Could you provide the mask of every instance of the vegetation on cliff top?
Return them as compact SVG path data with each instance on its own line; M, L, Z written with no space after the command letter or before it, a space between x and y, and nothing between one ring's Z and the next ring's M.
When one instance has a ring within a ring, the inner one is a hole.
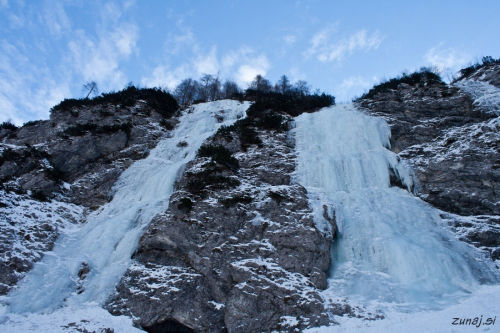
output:
M52 108L50 112L59 111L69 111L75 107L88 106L92 106L107 103L124 107L134 106L138 100L142 100L146 102L146 106L153 109L165 118L169 118L178 110L179 106L175 98L167 91L157 88L138 88L134 86L130 86L118 92L103 93L100 95L93 98L71 99L65 99L57 105Z
M445 84L442 80L440 75L438 71L432 68L426 67L422 67L420 70L410 74L404 72L400 75L394 78L384 81L370 89L369 91L365 93L360 97L353 101L358 101L364 99L369 99L374 98L377 94L391 90L397 89L400 84L407 84L411 86L414 86L418 84L426 85L427 84Z
M481 62L477 61L473 64L467 67L462 69L459 71L460 75L457 79L457 80L468 77L469 76L474 72L479 69L484 67L488 67L496 64L500 64L500 57L499 59L495 59L490 56L486 56L482 58Z

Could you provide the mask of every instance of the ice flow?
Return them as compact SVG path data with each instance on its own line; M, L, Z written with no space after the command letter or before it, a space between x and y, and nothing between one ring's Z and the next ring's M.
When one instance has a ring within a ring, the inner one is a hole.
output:
M61 235L54 247L27 275L20 284L18 289L9 294L9 312L49 312L64 304L77 304L89 301L103 303L129 265L131 256L136 248L138 240L144 229L155 215L167 209L174 182L180 170L186 163L194 158L198 149L204 141L223 125L229 125L245 115L250 102L239 103L235 101L226 100L196 105L183 114L178 125L169 137L164 139L152 150L147 158L136 162L123 173L115 185L113 199L100 210L89 217L87 223L75 232ZM79 294L75 292L78 282L78 272L83 262L89 265L90 271L83 283L83 292ZM177 145L183 141L188 144Z
M496 281L495 275L479 254L469 245L456 240L441 222L438 211L403 189L390 187L389 168L392 168L406 186L411 189L412 178L408 168L398 161L397 156L384 147L389 147L390 129L385 121L359 112L351 105L341 105L323 109L315 113L306 113L297 117L294 132L298 156L296 181L306 187L318 227L329 232L329 226L322 214L336 215L338 236L332 249L332 266L328 285L332 293L358 299L402 303L422 303L430 306L441 302L448 296L471 292L480 282Z

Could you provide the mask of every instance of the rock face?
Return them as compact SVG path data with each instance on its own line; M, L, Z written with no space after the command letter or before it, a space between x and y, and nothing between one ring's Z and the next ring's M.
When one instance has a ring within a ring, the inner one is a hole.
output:
M464 220L459 216L449 220L452 227L460 231L460 238L487 249L495 259L499 244L494 244L488 240L492 234L498 239L497 218L485 216L500 215L500 124L498 116L500 109L500 90L493 84L498 84L500 69L499 64L480 68L465 78L452 84L420 82L414 85L400 84L397 88L381 92L371 98L357 101L359 107L375 115L384 117L391 126L393 144L391 148L413 168L417 182L416 192L423 199L444 211L465 216L485 215L472 220ZM483 234L487 225L490 236L473 236Z
M0 177L4 186L9 185L8 180L15 180L14 185L18 185L21 191L40 191L44 196L53 197L58 193L64 194L71 202L88 207L99 206L108 201L109 190L121 173L125 169L135 160L144 158L166 132L176 124L175 118L166 121L161 115L147 107L145 101L138 101L134 106L125 108L110 104L75 107L69 110L53 110L50 120L29 123L15 131L2 130L0 134L2 157L0 168ZM72 188L67 189L59 185L62 181L70 183Z
M30 122L19 128L0 128L0 294L6 294L24 275L41 256L43 252L51 249L59 233L71 224L84 222L87 211L96 209L110 199L112 187L122 172L134 161L146 157L149 151L176 123L176 116L166 119L144 100L128 101L129 107L114 103L104 103L53 109L49 120Z
M327 287L325 271L329 268L331 239L320 232L315 227L304 188L289 181L294 170L295 156L286 132L278 129L264 130L249 124L247 120L241 120L234 126L221 130L200 149L198 158L189 163L177 183L177 189L171 197L168 211L155 217L142 237L135 257L135 262L118 285L116 294L109 301L108 308L112 314L127 314L136 318L136 323L148 331L155 332L161 327L172 325L201 332L249 332L292 331L329 322L318 291Z

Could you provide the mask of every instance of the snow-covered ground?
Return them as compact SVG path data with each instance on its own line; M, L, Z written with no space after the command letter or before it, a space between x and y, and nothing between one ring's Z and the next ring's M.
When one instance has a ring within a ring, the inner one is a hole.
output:
M345 316L335 316L334 319L339 325L309 329L304 332L311 333L344 332L356 332L379 333L394 332L417 333L434 332L438 333L445 332L500 332L500 285L483 285L471 295L462 297L457 304L451 305L442 310L433 310L410 312L402 312L393 306L396 304L389 304L377 303L376 308L383 311L384 319L368 320L364 318L360 318ZM368 305L364 311L368 313L373 305ZM487 326L489 317L494 322ZM476 325L471 325L477 317ZM470 321L463 320L470 319Z
M106 310L102 308L96 303L92 303L81 306L69 306L61 308L49 314L36 314L32 313L24 314L10 314L7 316L1 315L0 324L0 332L17 333L25 333L29 332L38 333L66 333L70 332L123 333L144 332L144 331L134 327L132 323L132 318L124 316L113 316Z

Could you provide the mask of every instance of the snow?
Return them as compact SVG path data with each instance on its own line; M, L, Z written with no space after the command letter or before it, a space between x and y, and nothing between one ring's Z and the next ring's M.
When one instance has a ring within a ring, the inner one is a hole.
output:
M82 306L87 302L103 303L131 263L131 256L144 229L155 215L165 211L168 207L169 198L173 190L173 185L180 171L186 163L195 157L197 150L205 140L223 125L230 125L245 115L249 102L241 103L229 100L225 100L193 106L183 114L178 125L170 136L164 139L153 149L148 157L135 163L123 173L115 185L113 199L110 203L88 217L88 222L74 233L63 235L57 241L52 251L46 254L27 275L16 290L10 293L4 301L9 305L6 310L8 317L13 313L49 313L64 305L74 305L74 309L78 309L78 305ZM85 292L78 294L75 291L78 279L78 272L83 262L90 266L90 272L83 284ZM188 143L187 147L177 147L178 141L184 141Z
M340 325L307 329L303 333L356 332L376 333L395 332L415 333L428 332L499 332L500 320L497 320L494 325L482 325L487 322L487 318L500 318L500 285L491 286L483 285L471 296L461 298L458 303L438 311L421 311L405 313L400 312L393 304L378 304L384 307L384 319L372 320L346 316L337 316L333 319ZM482 324L477 327L472 325L453 325L454 318L480 318L483 317Z
M483 81L467 80L462 80L455 83L454 85L459 88L463 90L471 96L474 100L474 105L478 107L483 111L489 113L500 115L500 89L488 83Z
M96 303L90 303L80 307L70 306L59 309L49 314L37 314L33 313L23 314L8 314L8 321L6 318L0 319L0 332L44 332L57 333L80 332L108 332L125 333L144 332L144 331L134 327L132 322L132 318L124 316L113 316L106 310L102 308Z
M388 126L383 119L369 116L357 111L351 104L322 109L318 113L304 114L296 118L295 136L297 145L297 167L295 181L306 187L319 230L327 229L328 222L323 216L325 206L329 216L334 210L339 234L332 249L332 267L330 271L329 288L322 294L329 306L340 298L349 300L349 304L390 303L394 311L408 312L433 309L440 310L448 307L464 297L477 293L482 284L498 284L498 274L483 253L472 246L456 239L439 216L439 211L402 189L389 187L389 168L396 170L403 183L410 187L412 183L411 171L391 152L387 150L390 134Z
M42 257L43 253L48 250L59 233L70 233L79 228L83 218L84 211L83 207L55 200L48 202L41 202L33 200L26 195L19 195L15 193L0 190L0 201L8 207L0 208L0 228L2 232L0 235L0 243L1 247L0 256L0 261L5 262L23 262L27 264L36 261ZM19 273L18 278L22 277L23 273Z

